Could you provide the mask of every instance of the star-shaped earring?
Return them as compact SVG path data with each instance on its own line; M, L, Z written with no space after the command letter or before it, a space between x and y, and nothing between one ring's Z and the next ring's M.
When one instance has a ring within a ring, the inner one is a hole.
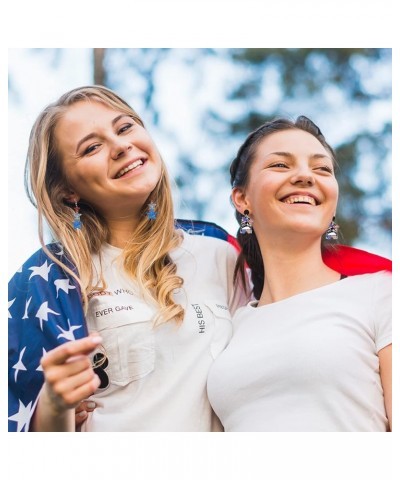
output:
M149 220L155 220L157 216L156 208L156 204L154 202L150 202L148 206L147 216Z

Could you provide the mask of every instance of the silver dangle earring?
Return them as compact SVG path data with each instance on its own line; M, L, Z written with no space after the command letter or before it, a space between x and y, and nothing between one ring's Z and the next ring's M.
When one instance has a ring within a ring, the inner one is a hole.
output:
M149 220L155 220L157 216L156 205L154 202L152 202L148 204L148 210L146 214Z
M338 239L338 235L339 225L338 226L335 222L335 216L334 216L325 234L325 239L328 240L336 240Z
M250 211L246 209L243 213L240 224L240 233L243 234L252 234L253 232L252 226L252 222L249 216Z
M80 209L76 201L75 202L75 208L73 222L73 228L76 230L80 230L82 226L82 224L80 220L81 215L79 212Z

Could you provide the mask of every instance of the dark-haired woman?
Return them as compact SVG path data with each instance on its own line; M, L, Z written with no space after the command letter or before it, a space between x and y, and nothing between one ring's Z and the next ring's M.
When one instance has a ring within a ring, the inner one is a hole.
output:
M232 198L240 225L238 238L243 250L237 266L237 276L244 276L246 264L251 268L255 300L237 311L233 319L234 333L229 345L212 366L208 381L209 398L226 431L387 431L391 429L391 274L385 271L358 275L344 276L323 262L324 241L321 249L321 237L331 239L337 237L335 218L339 191L335 173L335 154L316 125L304 116L293 122L281 118L265 124L249 135L231 166Z

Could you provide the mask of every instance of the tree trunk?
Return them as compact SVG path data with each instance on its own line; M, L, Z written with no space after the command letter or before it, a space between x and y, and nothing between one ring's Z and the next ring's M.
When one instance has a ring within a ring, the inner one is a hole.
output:
M93 76L94 84L101 85L105 86L105 73L104 64L105 50L107 49L101 48L93 48L93 55L94 67Z

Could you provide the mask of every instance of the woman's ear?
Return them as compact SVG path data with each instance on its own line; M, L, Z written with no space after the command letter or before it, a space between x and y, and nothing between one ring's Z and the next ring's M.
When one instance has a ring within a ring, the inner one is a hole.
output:
M79 202L80 198L75 192L69 190L67 191L66 191L62 199L68 203L74 204Z
M235 187L232 189L231 198L233 203L237 211L243 213L245 209L251 211L250 205L247 199L247 197L245 191L240 187Z

